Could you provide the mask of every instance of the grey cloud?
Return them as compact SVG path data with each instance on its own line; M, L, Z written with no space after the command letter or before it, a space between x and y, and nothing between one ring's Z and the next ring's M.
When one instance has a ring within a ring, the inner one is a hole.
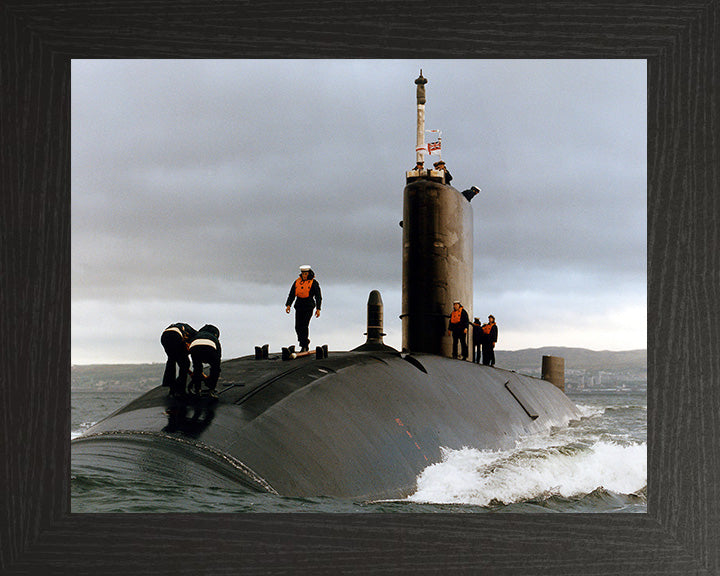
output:
M268 305L285 292L300 263L310 262L334 290L353 292L371 282L400 287L402 195L405 171L415 163L415 79L421 65L428 80L427 128L443 129L443 153L459 190L476 185L484 190L474 201L476 287L486 284L500 302L504 291L535 290L535 278L551 279L551 291L560 295L567 277L611 301L613 286L645 286L646 168L645 68L643 62L621 61L351 61L73 61L72 98L72 273L74 302L89 298L105 299L110 307L122 299L176 299L191 302L232 302L233 293L250 294L256 305Z

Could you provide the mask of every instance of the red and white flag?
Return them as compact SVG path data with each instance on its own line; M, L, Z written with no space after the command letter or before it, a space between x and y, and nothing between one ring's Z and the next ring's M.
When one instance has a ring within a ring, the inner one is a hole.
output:
M437 154L435 155L440 155L441 153L441 141L439 140L435 142L431 142L427 143L427 153L430 155Z
M426 152L429 156L434 154L440 156L441 154L441 149L442 131L437 129L432 129L430 130L426 130L426 133L437 135L437 140L433 142L428 142L426 145Z

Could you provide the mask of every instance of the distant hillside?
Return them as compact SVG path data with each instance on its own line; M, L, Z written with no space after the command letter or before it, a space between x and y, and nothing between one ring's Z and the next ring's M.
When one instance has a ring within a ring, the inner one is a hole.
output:
M647 350L619 351L595 351L579 348L546 347L512 351L496 350L497 367L514 370L520 373L536 376L540 375L543 355L559 356L565 358L566 385L568 389L589 389L607 386L645 387L647 379ZM144 391L161 384L165 363L152 364L123 364L77 365L71 367L71 384L73 389L121 389Z
M579 348L555 347L543 347L543 348L508 351L496 350L496 366L511 369L524 374L541 376L542 356L547 355L565 358L565 371L566 389L573 390L622 387L635 388L647 388L647 350L615 351L595 351Z
M596 351L580 348L554 347L542 347L544 348L525 349L514 351L496 350L497 363L516 370L523 369L535 369L540 370L543 355L564 357L566 370L599 371L597 370L616 371L632 370L647 371L647 350L615 351Z

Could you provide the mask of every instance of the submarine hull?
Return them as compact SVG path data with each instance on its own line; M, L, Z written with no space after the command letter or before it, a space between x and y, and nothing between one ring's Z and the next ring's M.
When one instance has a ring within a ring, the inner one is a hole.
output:
M551 383L501 369L424 354L404 355L383 346L380 350L333 353L326 359L304 358L287 362L272 358L259 361L248 356L223 363L223 380L230 383L220 389L218 400L201 399L194 402L182 402L167 396L167 388L157 387L89 429L72 443L73 462L84 465L111 465L129 476L169 478L194 484L232 487L291 496L330 496L372 500L404 497L414 492L416 479L425 467L442 460L442 448L502 449L512 447L519 437L566 424L580 415L572 402Z
M289 496L330 496L373 500L405 497L414 491L417 477L425 468L442 460L443 449L477 448L484 451L511 448L520 437L564 425L580 415L574 404L552 383L497 368L449 359L453 342L447 332L447 322L455 300L459 300L472 318L473 292L473 219L469 196L454 189L446 172L422 169L425 94L422 73L417 80L417 168L406 173L403 218L402 353L382 344L382 299L372 292L368 305L368 342L354 351L333 353L324 358L298 357L288 361L259 349L257 355L223 362L219 398L184 401L168 397L166 388L155 388L103 420L72 442L73 465L104 468L143 481L234 487Z

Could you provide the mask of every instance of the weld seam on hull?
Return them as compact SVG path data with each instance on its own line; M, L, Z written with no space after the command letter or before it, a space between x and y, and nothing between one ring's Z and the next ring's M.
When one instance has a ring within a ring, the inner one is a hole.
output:
M246 394L234 402L235 405L239 405L267 387L281 379L305 367L304 365L299 365L301 366L294 367L279 374L274 376L265 382L252 389Z
M510 386L510 381L506 381L504 385L505 389L509 392L516 401L523 409L528 416L533 420L537 419L539 416L537 412L528 408L525 404L513 391Z
M156 438L171 441L205 451L225 461L232 467L266 491L275 495L280 495L267 481L242 462L232 456L204 443L190 441L186 439L153 432L143 431L132 431L119 430L113 431L101 432L76 438L72 443L80 443L86 441L90 441L102 438L134 438L139 436L149 438Z

